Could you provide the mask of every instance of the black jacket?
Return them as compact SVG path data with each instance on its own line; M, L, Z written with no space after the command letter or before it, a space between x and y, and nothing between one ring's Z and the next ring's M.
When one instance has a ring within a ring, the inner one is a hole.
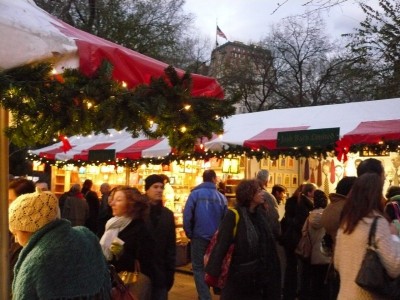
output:
M147 224L151 234L155 242L154 257L154 279L152 283L155 287L171 289L174 281L176 254L176 245L175 222L173 212L167 208L162 206L161 202L155 205L150 204L150 212Z
M239 222L237 226L237 232L234 238L234 249L228 275L226 286L222 293L226 299L241 299L251 297L251 299L259 299L259 296L264 295L261 299L280 299L281 289L281 275L279 258L277 254L274 238L263 208L258 207L255 213L250 214L251 221L256 228L258 236L257 250L251 249L248 241L247 226L240 208L238 209L239 215ZM221 271L222 262L232 242L233 236L233 229L235 225L235 214L229 210L222 221L218 230L218 236L216 245L210 255L209 261L205 269L206 273L214 277L218 277ZM261 285L255 284L255 289L244 283L248 276L237 276L241 271L242 266L253 261L258 261L261 268L256 270L257 274L254 280L262 280ZM242 282L244 286L239 283Z

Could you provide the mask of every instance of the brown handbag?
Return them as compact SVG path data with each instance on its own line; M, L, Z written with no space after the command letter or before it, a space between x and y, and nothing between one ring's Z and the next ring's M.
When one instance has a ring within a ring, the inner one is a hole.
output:
M302 231L302 235L300 240L295 250L295 252L299 257L303 259L308 260L311 258L312 249L312 245L311 238L309 234L309 218L307 218L303 226Z
M132 293L119 276L114 266L110 264L109 268L111 279L112 284L111 297L112 300L137 300L137 299Z
M140 264L138 260L135 260L135 265L134 272L123 271L118 273L119 276L123 282L125 286L130 292L137 300L151 300L151 294L152 286L150 278L141 272Z

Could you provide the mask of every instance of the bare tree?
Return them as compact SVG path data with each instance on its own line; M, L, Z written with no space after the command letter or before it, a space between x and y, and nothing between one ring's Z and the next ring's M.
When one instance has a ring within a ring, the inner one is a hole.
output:
M220 52L223 54L214 58L212 64L212 70L228 94L240 99L239 106L245 107L247 112L259 111L272 109L278 107L277 102L273 101L272 97L274 73L273 64L270 51L262 47L254 45L244 45L246 54L241 53L241 56L232 57L232 53Z
M304 14L300 14L300 16L304 16L309 15L318 14L322 11L326 10L330 10L330 9L341 5L350 1L350 0L309 0L303 0L302 6L303 6L308 9L307 10ZM279 10L284 8L285 6L290 5L291 0L285 0L277 3L275 8L272 13L273 14ZM366 0L351 0L352 1L352 2L360 4L368 1Z
M270 36L265 40L265 44L272 52L276 74L275 94L285 107L294 107L327 104L340 102L335 93L330 87L345 61L335 56L335 47L333 43L329 41L329 37L324 34L325 30L325 25L320 17L315 17L307 16L306 18L300 17L290 17L273 27Z

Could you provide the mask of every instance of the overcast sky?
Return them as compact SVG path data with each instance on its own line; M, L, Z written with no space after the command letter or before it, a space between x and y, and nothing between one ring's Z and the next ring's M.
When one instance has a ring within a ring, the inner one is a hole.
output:
M306 0L288 0L286 4L275 12L278 2L284 2L284 0L186 0L185 11L193 13L196 17L195 26L201 31L201 35L209 37L215 44L216 30L216 21L219 27L225 34L230 41L239 41L247 43L251 41L255 42L259 41L267 35L271 24L275 24L286 17L306 11L302 5ZM328 11L324 11L322 15L327 25L328 34L333 38L340 37L340 34L352 32L352 28L357 27L360 21L364 20L364 14L354 0L349 0L345 3L334 7ZM368 4L372 4L377 2L377 0L368 0ZM225 39L217 38L220 44L224 43Z

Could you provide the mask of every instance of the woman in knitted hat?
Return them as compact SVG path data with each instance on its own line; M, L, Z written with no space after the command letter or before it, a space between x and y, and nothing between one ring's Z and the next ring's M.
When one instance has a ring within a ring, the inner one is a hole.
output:
M8 189L8 196L9 204L15 200L19 196L23 194L31 193L35 192L35 183L31 180L24 178L18 178L10 181ZM11 292L11 284L13 280L13 271L19 255L22 249L21 245L15 241L13 234L9 231L9 264L10 284L9 289Z
M28 299L109 299L111 284L108 269L96 236L83 226L71 227L71 222L59 218L58 198L50 192L35 192L22 195L12 202L9 208L9 229L14 235L17 241L23 248L14 269L14 279L12 285L13 299L23 300Z

